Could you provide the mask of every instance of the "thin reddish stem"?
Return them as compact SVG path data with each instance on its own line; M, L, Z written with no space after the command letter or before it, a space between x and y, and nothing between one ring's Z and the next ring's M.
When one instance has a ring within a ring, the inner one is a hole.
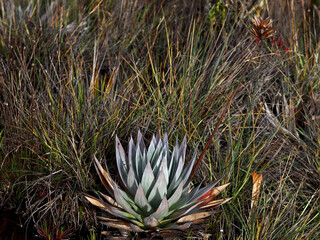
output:
M226 113L229 108L232 101L236 93L240 87L239 85L233 93L226 106L215 127L213 132L211 134L207 142L205 147L201 153L201 154L194 167L193 168L192 172L190 176L190 180L194 177L195 173L198 168L200 163L204 156L206 151L209 147L210 144L212 140L214 135L218 129L218 128L224 117Z

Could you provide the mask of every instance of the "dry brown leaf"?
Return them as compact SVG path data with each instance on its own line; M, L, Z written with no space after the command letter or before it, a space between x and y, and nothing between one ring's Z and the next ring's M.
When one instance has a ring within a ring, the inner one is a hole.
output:
M189 222L200 219L205 218L213 214L210 212L199 212L201 213L196 213L185 216L179 219L176 223L182 223Z
M122 222L124 221L118 218L110 218L101 216L97 216L98 219L108 222L114 222L114 223L118 222Z
M214 188L210 191L212 191L210 195L210 196L214 198L215 197L219 195L226 187L230 185L230 183L228 183Z
M130 225L130 223L122 221L118 222L101 222L101 223L110 227L111 227L124 230L130 232L132 231Z
M94 160L97 170L99 177L105 187L109 193L109 194L113 196L114 192L113 193L114 189L113 185L114 183L112 179L108 173L109 172L105 171L95 156L94 155Z
M104 198L112 205L118 208L123 209L118 203L117 205L117 202L112 198L100 192L99 192L103 197Z
M85 198L92 204L100 208L104 208L105 206L102 201L94 197L87 195L85 195Z
M259 199L260 188L262 180L262 174L259 174L252 172L253 185L252 194L251 208L256 207Z
M206 209L216 207L225 203L231 200L233 198L228 198L226 199L221 199L212 201L205 205L200 208L202 209Z
M92 204L104 210L110 214L114 216L118 216L113 212L112 213L111 209L115 209L115 207L113 207L106 203L96 198L89 195L85 195L85 198Z
M208 204L213 201L211 200L221 193L230 183L227 183L227 184L217 187L214 188L209 191L204 195L201 197L200 201L201 201L199 205L200 208L206 208L207 204Z
M106 217L98 216L98 219L102 220L103 222L100 223L110 226L111 227L112 227L128 231L140 232L144 232L144 230L138 226L126 221L119 219L114 219Z

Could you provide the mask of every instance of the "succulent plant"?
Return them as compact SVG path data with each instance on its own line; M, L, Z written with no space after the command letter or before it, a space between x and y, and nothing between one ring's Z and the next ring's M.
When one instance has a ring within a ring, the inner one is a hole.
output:
M150 145L146 148L142 135L139 130L136 147L131 137L129 142L128 155L126 155L124 149L116 136L116 160L119 173L125 190L123 190L113 181L108 172L104 170L98 160L94 156L94 161L97 172L109 195L101 194L103 200L87 195L85 195L86 199L94 205L101 208L108 213L110 217L99 217L103 224L123 230L136 232L149 231L168 229L174 229L183 230L189 228L193 221L203 219L213 214L207 210L220 205L231 199L212 200L230 184L215 187L219 181L214 182L202 188L198 187L191 189L191 172L194 171L197 153L197 148L188 164L184 169L186 152L186 137L184 137L180 147L177 142L171 155L169 150L168 137L166 133L162 139L158 136L153 136Z

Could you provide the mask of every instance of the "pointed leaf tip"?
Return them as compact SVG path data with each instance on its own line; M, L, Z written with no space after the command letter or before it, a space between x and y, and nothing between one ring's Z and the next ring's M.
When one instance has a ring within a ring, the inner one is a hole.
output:
M97 207L102 208L106 207L105 206L102 201L96 198L89 195L85 195L84 197L92 204Z

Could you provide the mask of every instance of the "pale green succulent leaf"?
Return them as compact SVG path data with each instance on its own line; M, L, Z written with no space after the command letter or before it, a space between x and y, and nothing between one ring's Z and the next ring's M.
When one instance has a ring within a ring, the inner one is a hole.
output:
M182 162L183 161L179 161L178 169L176 171L177 173L172 180L168 189L168 194L171 194L177 187L181 182L183 182L184 190L183 192L187 192L189 188L189 182L190 184L189 176L191 172L193 166L196 159L196 154L194 154L194 158L192 160L184 170L183 169L182 164ZM181 160L181 158L179 159ZM183 170L183 172L181 171ZM179 167L180 166L182 167Z
M133 197L132 195L132 197L130 196L125 192L119 188L118 189L119 191L122 196L129 204L133 210L139 214L141 214L141 212L139 208L135 203Z
M144 152L141 152L142 156L142 161L140 163L140 169L142 169L142 172L146 167L147 163L147 159L146 156L147 152L146 151L142 151Z
M140 183L140 180L141 182L143 172L145 169L141 167L145 164L142 164L142 162L146 161L143 158L143 156L140 149L140 146L138 146L136 150L136 154L134 163L136 168L137 182Z
M129 164L131 161L132 163L135 156L136 148L134 144L134 142L132 138L132 136L131 136L129 141L128 152L128 160Z
M185 136L182 142L180 148L177 140L172 154L171 159L169 166L169 178L170 186L173 182L173 184L170 189L171 192L179 183L180 182L176 183L180 176L185 163L186 143L186 136Z
M168 201L169 205L169 207L170 207L177 202L180 198L182 194L183 186L183 182L180 182L179 186L177 188L173 194L172 193L172 197L171 195Z
M152 207L151 206L148 202L147 198L146 198L141 184L139 184L137 191L135 195L134 201L139 207L142 211L144 213L148 213L148 214L152 211Z
M138 218L132 214L128 213L129 212L119 210L114 208L114 209L110 210L119 217L128 221L130 221L136 224L140 221L142 221L141 217L139 215L139 218Z
M173 220L176 219L180 218L190 213L191 214L196 213L202 211L199 208L199 207L203 201L199 201L201 202L193 203L192 205L188 204L190 206L186 207L185 207L177 211L174 211L171 215L170 213L169 218Z
M168 137L167 133L165 133L163 139L163 143L167 157L166 155L167 159L167 161L171 160L170 159L170 155L171 157L169 147ZM169 162L168 161L168 166L169 166Z
M144 169L145 169L147 162L147 161L146 157L147 153L145 145L142 134L141 133L139 129L137 138L136 157L136 167L138 178L138 180L136 180L140 183Z
M153 171L155 176L158 176L161 169L165 172L166 177L167 181L168 184L169 180L169 175L167 163L167 157L166 150L164 149L162 149L160 155L159 155L157 160L154 165L153 167L152 165ZM165 170L164 168L165 166ZM164 164L166 165L163 165Z
M150 163L148 162L144 170L141 181L141 184L145 194L146 194L147 197L147 193L148 194L151 187L153 183L155 178L151 167Z
M130 168L132 166L134 174L136 181L139 181L139 175L137 173L138 169L137 171L136 163L135 158L136 160L136 148L134 144L134 142L132 138L133 137L130 137L128 151L128 163Z
M169 162L169 176L170 182L173 177L175 173L175 169L176 169L178 163L177 163L179 155L179 148L178 141L177 139L176 144L173 150L170 161Z
M138 149L138 145L140 149L142 154L144 154L145 151L146 153L146 149L142 134L141 133L139 129L137 139L137 147Z
M121 159L120 163L121 162L123 163L123 167L127 167L127 164L126 155L122 145L120 142L118 137L116 135L116 151L118 151L119 155L119 156Z
M156 148L155 143L156 145L155 140L156 142L154 135L152 139L152 140L148 148L147 155L147 159L149 162L152 158L152 157L155 153Z
M142 219L140 215L135 211L133 210L131 205L125 200L117 186L114 186L114 193L115 199L120 206L126 211L131 214L136 218L141 221L142 221Z
M187 139L186 135L185 135L183 140L180 146L179 152L179 156L182 157L183 161L183 165L185 164L185 160L186 150Z
M162 160L160 168L160 171L163 171L166 181L167 187L169 183L169 173L167 163L167 155L164 153L162 156Z
M167 185L164 173L162 172L164 171L160 171L159 175L148 197L148 200L153 208L156 209L159 205L163 198L167 193Z
M199 191L201 185L200 183L197 187L190 192L189 193L185 193L184 194L185 190L184 188L183 191L184 196L182 197L175 203L170 206L170 210L178 210L182 208L187 207L187 204L192 204L193 202L189 200Z
M132 166L131 165L128 173L127 180L127 181L126 185L129 191L133 196L137 190L137 182L135 176L134 171Z
M153 155L151 159L149 159L150 162L153 169L155 169L155 167L160 165L159 161L161 161L161 155L163 151L165 151L164 147L163 149L163 144L161 140L159 140L157 144L156 148Z
M186 146L186 136L185 136L181 144L178 155L177 160L176 158L177 164L175 170L170 177L170 180L173 182L177 182L180 177L181 174L184 167L185 162ZM174 185L177 185L174 188L180 183Z
M182 178L181 173L183 169L184 160L183 159L181 155L179 158L179 160L178 165L175 171L175 175L173 175L173 177L170 182L170 184L168 190L169 193L173 191L178 186L181 181Z
M115 215L116 213L117 217L118 217L125 220L129 222L131 222L141 227L145 226L142 224L141 220L136 219L132 214L122 211L115 209L113 209Z
M182 180L184 184L184 186L187 186L190 182L191 180L190 175L194 165L197 159L197 151L199 143L197 144L192 157L186 168L184 169L182 175L183 179Z
M168 160L168 164L169 176L169 180L173 179L172 178L172 172L176 171L171 169L173 169L177 168L176 167L175 159L177 158L179 149L178 150L177 142L173 149L171 156Z
M128 165L126 159L126 155L124 150L117 136L116 137L116 159L117 165L119 172L119 174L123 183L126 184L127 180L126 178L128 170Z
M159 221L160 221L165 217L168 215L169 209L169 204L167 199L165 195L164 197L155 213L152 214L152 216L153 216Z

